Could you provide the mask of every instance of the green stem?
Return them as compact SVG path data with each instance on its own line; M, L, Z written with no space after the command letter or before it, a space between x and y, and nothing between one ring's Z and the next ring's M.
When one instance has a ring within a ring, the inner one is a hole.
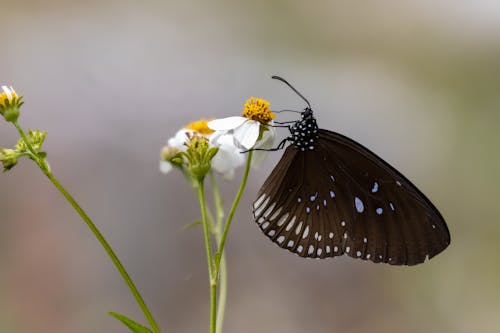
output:
M14 125L18 131L21 137L30 151L33 155L38 156L37 152L35 150L26 136L24 132L20 126L17 121L12 123L14 124Z
M224 216L223 206L222 201L216 180L214 173L211 170L210 175L211 185L213 190L214 202L214 203L216 210L216 232L220 235L221 230L222 228L222 224Z
M204 189L204 185L203 180L199 180L197 185L198 193L198 197L200 205L201 210L202 220L205 242L206 253L207 257L210 288L210 333L216 333L216 323L217 291L217 279L215 274L214 264L211 246L210 231L208 223L206 202L205 198Z
M222 235L219 246L218 251L219 254L223 254L224 249L229 229L234 215L242 195L246 186L247 181L250 169L253 154L253 150L249 151L243 177L238 191L232 205L227 218ZM216 263L216 273L218 273L220 267L219 263Z
M17 122L13 123L35 159L35 161L42 171L77 212L103 247L116 267L132 293L145 316L155 333L160 333L160 330L147 306L126 270L113 250L102 234L89 217L76 201L62 185L53 175L50 171L45 160L39 157L26 136L24 132Z
M73 198L52 174L44 171L44 172L49 179L78 213L101 244L111 259L129 288L150 325L155 333L160 333L160 330L147 306L135 285L126 270L113 250L102 234L84 211Z
M217 317L216 322L217 333L222 333L225 313L225 309L227 297L227 277L226 256L223 252L220 259L219 280L218 284L219 286L219 291L217 309ZM210 172L210 177L213 193L216 216L216 220L214 234L218 246L220 245L222 229L222 224L224 216L224 209L214 173Z
M225 253L222 253L219 266L219 293L218 302L216 324L217 322L217 333L222 333L225 311L227 296L227 275L226 258Z

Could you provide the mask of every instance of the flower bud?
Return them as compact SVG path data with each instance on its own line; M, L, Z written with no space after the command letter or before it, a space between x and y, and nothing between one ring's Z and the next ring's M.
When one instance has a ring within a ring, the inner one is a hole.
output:
M0 114L4 116L5 120L9 122L14 122L18 120L19 114L19 108L23 103L22 96L18 96L12 87L2 86L3 91L0 95Z

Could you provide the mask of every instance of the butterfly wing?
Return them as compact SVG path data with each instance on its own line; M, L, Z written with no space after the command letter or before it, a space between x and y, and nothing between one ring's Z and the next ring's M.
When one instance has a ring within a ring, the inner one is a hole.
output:
M436 208L413 184L394 168L366 148L345 136L325 130L319 130L319 138L314 150L301 151L292 145L288 147L277 165L262 187L254 204L254 216L261 229L275 243L303 257L323 258L347 254L352 257L398 265L414 265L423 262L426 257L431 258L445 249L450 244L450 235L443 218Z

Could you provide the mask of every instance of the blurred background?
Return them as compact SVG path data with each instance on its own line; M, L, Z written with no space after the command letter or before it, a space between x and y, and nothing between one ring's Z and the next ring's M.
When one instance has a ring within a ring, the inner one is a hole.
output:
M208 283L201 229L182 231L183 226L199 218L195 197L179 173L163 175L158 172L159 151L168 138L185 124L203 117L221 117L239 114L246 99L251 96L267 98L273 109L305 107L302 101L282 84L269 78L276 73L288 79L311 101L321 127L345 134L367 146L403 172L427 194L445 216L453 239L449 248L434 259L416 267L395 267L350 259L306 260L275 247L252 221L251 202L282 152L271 154L260 170L253 172L231 230L228 244L229 294L225 332L494 332L500 326L500 231L498 201L500 194L500 3L496 1L326 1L257 1L237 3L230 1L1 1L0 83L14 86L26 98L20 121L24 127L49 130L45 146L54 173L90 214L120 256L165 332L204 332L208 325ZM106 314L111 309L145 323L141 312L105 253L81 220L33 164L24 159L13 171L0 175L0 333L129 332L120 323ZM0 146L12 147L18 139L12 126L1 123ZM240 170L234 182L220 181L224 196L229 203L239 185Z

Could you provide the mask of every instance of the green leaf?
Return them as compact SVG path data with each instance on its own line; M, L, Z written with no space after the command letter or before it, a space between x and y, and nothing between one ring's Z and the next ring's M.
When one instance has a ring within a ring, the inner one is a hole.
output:
M186 225L183 228L182 226L182 231L185 231L190 230L199 225L202 225L202 221L200 220L198 220L196 221Z
M133 333L154 333L150 329L146 327L139 324L125 316L114 312L109 312L109 314L117 319L127 326Z

